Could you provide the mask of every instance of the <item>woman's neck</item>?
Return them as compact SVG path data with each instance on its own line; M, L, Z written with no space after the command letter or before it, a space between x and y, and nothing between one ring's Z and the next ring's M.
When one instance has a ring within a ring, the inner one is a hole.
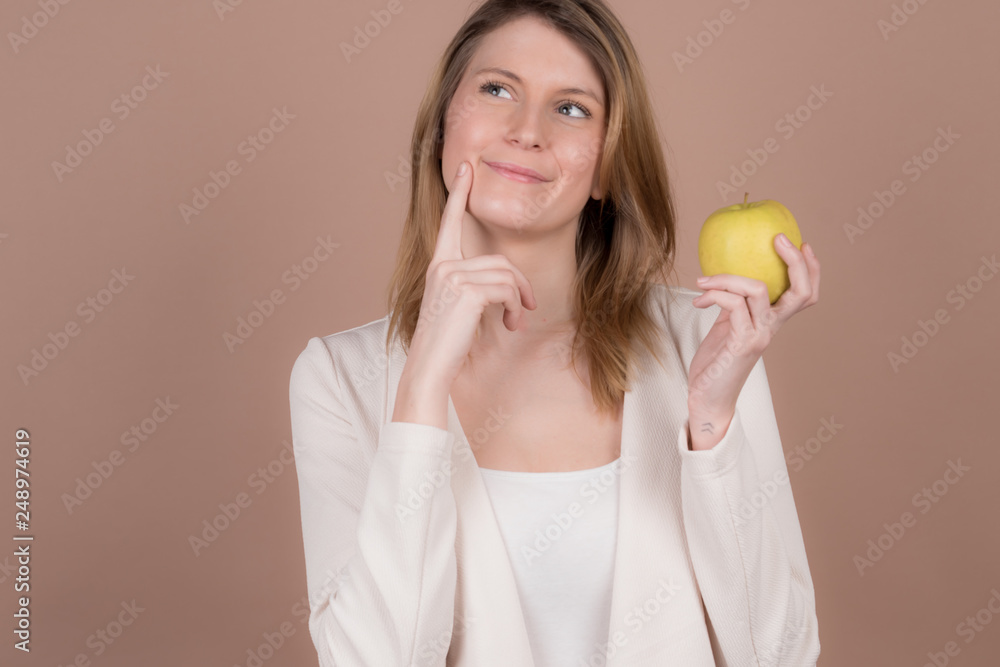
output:
M504 303L489 303L483 312L474 348L516 352L525 345L532 346L571 337L575 329L575 301L573 290L577 269L575 250L576 224L566 224L544 231L522 229L515 232L502 228L486 227L473 219L473 224L465 226L463 241L463 253L466 258L482 255L502 254L523 274L530 284L537 306L533 311L522 307L523 319L515 332L507 329L503 322Z

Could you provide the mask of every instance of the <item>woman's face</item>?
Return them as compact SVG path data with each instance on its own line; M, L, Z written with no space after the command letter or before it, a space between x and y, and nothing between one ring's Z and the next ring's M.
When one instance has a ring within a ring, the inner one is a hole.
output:
M599 200L598 171L605 133L605 102L601 79L586 55L564 36L535 17L525 17L508 23L486 35L468 66L449 105L446 116L442 154L442 172L446 186L450 186L462 161L469 161L474 172L467 210L480 222L508 228L537 230L550 229L569 223L577 225L580 212L590 196ZM509 177L489 163L507 163L535 171L545 179L526 182Z

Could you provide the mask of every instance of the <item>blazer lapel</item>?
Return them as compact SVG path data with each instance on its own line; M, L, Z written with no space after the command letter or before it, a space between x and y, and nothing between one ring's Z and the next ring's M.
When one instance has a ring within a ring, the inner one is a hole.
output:
M678 349L667 343L660 355L664 367L644 348L638 345L636 371L624 400L622 446L623 467L619 479L620 491L616 561L607 647L607 667L635 667L639 665L690 664L691 651L699 644L710 653L703 606L688 553L681 509L680 478L681 459L676 441L687 417L687 372ZM671 556L680 552L686 555L679 561Z
M448 429L455 437L452 453L451 483L457 510L457 532L456 537L457 577L453 635L447 658L447 666L476 667L534 667L530 646L513 572L482 476L449 394L448 401ZM398 384L407 356L397 338L389 364L389 381L385 420L391 419Z
M449 430L456 435L452 458L454 472L452 482L458 513L457 545L458 565L454 636L448 658L448 665L506 667L513 666L534 667L531 650L512 566L480 471L449 394Z

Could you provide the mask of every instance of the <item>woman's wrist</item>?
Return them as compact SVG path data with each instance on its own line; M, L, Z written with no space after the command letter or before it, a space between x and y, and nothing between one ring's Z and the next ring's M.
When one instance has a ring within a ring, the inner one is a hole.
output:
M449 387L445 386L442 380L435 378L415 377L407 374L405 367L397 389L392 421L426 424L447 430Z
M688 434L688 443L690 451L701 451L711 449L721 441L728 429L734 415L734 411L714 411L689 403Z

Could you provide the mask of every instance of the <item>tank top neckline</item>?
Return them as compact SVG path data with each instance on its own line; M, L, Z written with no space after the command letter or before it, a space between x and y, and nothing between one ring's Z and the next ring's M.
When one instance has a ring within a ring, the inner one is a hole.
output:
M588 469L569 471L552 471L534 472L501 470L479 467L480 471L485 475L494 477L515 478L548 479L568 480L593 476L598 473L613 466L621 461L620 456L607 464L597 467Z

